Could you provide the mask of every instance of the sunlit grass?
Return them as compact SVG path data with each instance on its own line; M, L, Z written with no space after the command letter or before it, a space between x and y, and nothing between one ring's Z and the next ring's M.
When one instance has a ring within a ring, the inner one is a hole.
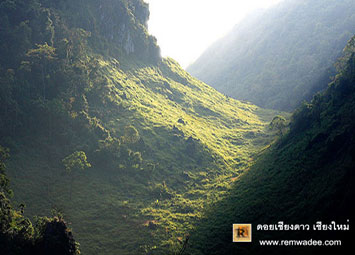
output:
M81 249L87 254L152 254L166 254L167 251L178 250L180 246L178 240L193 229L193 223L200 218L203 212L212 202L220 200L227 192L237 177L252 164L254 158L275 139L275 132L269 129L268 124L278 112L263 109L246 102L241 102L228 97L190 76L173 59L166 59L158 66L144 66L123 71L117 59L106 59L100 56L95 56L99 64L100 80L92 85L99 103L89 105L89 112L98 113L102 127L108 130L112 136L121 137L126 126L131 125L137 129L147 151L142 151L143 159L155 167L149 170L142 167L126 169L120 162L112 162L109 167L95 166L76 178L74 184L72 200L69 199L69 180L60 165L47 165L46 150L38 151L36 155L30 150L15 157L12 166L14 170L10 174L16 194L16 201L25 201L28 205L27 214L32 215L40 213L48 214L51 207L63 211L72 225L76 237L81 244ZM47 188L40 183L51 183ZM150 227L148 221L154 221Z

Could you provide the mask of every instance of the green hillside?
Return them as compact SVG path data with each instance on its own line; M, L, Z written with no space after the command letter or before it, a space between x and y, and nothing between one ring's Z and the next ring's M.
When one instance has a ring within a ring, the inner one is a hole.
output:
M337 64L338 73L325 92L314 97L311 103L299 107L292 116L290 132L271 147L263 155L247 172L238 178L226 198L216 203L202 218L190 239L190 245L189 254L347 254L353 245L352 239L354 230L351 226L355 216L354 197L354 180L353 175L355 159L355 139L354 134L355 120L355 36L349 42L344 51L344 55ZM273 246L267 247L259 245L259 240L341 240L342 246ZM232 243L232 223L252 223L253 243ZM285 224L310 224L311 231L257 231L257 224L277 224L281 221ZM313 231L313 226L318 220L327 226L334 220L338 224L350 224L350 231Z
M355 32L355 3L351 0L285 0L267 10L256 12L248 16L229 33L206 50L196 62L187 68L192 75L212 86L221 92L236 99L249 101L261 107L291 111L295 109L304 100L311 100L314 94L326 88L326 84L330 82L329 77L335 75L333 64L341 54L341 50L345 47L346 43Z
M161 59L155 38L147 33L146 24L149 14L148 5L139 0L91 1L7 0L0 2L0 56L0 144L11 149L7 172L15 195L12 204L26 203L25 217L50 215L52 209L65 217L71 228L83 254L164 254L177 252L182 246L181 241L211 202L220 200L229 189L232 183L279 134L279 130L272 129L269 124L275 115L288 116L284 113L262 109L254 105L229 98L189 75L173 59ZM20 249L13 254L22 254Z
M6 175L6 161L9 156L9 150L0 146L0 246L1 254L21 254L25 255L40 254L67 255L75 255L80 254L79 245L74 239L71 230L68 226L61 213L53 211L54 216L50 218L46 217L35 217L34 221L29 220L24 214L25 205L22 203L15 207L9 198L13 197L13 192L9 187L9 180Z

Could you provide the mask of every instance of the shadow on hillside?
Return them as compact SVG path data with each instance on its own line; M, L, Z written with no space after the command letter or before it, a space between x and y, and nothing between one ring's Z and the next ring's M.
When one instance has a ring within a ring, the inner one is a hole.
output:
M347 141L341 144L334 141L334 146L329 146L325 140L321 141L311 149L306 150L307 144L303 143L303 147L299 147L304 141L304 137L292 138L280 148L274 148L265 153L261 159L246 173L237 180L234 187L224 199L211 206L191 234L188 248L186 254L295 254L346 254L345 250L352 246L353 231L351 226L354 219L355 211L353 200L354 196L354 180L353 176L354 164L354 135L347 134ZM342 240L342 246L323 247L315 246L277 246L267 247L259 245L259 240ZM232 243L232 225L236 223L252 223L252 243ZM279 220L287 224L310 224L310 231L270 231L257 231L257 224L278 224ZM333 220L338 224L350 224L350 231L313 231L313 226L318 220L329 226Z

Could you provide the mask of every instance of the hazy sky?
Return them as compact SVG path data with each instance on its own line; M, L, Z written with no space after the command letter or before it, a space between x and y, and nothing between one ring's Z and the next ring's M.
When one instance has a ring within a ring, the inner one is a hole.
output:
M186 67L199 57L206 48L233 28L245 15L253 10L260 8L266 8L282 0L145 0L150 6L149 32L157 38L159 46L161 47L162 55L171 57L178 61L184 67Z

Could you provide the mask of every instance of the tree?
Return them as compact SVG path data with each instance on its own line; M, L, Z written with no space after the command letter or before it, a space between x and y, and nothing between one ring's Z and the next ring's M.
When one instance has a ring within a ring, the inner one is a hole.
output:
M6 167L4 162L9 156L8 150L0 146L0 248L1 254L29 254L22 251L28 251L31 246L32 241L34 234L34 229L29 219L23 217L23 211L24 205L21 206L22 210L20 211L13 209L11 202L7 196L12 196L12 192L9 188L9 181L5 174L5 169Z
M140 138L139 134L137 130L134 126L130 125L124 128L124 134L123 141L125 141L127 143L132 144L138 142L138 141Z
M69 176L74 174L71 173L74 171L82 171L86 169L91 167L91 163L87 162L87 157L84 151L75 151L75 152L66 157L62 160L62 162L65 168L66 172ZM73 176L72 176L70 186L70 199L71 201L72 194Z
M273 130L275 130L275 129L279 131L280 136L283 136L283 131L286 127L286 120L283 116L277 115L272 120L270 124L270 128Z
M0 146L0 193L5 193L3 194L11 195L12 193L9 187L9 181L5 174L5 167L6 169L5 161L9 156L9 150Z
M37 219L37 231L40 237L35 244L35 251L39 254L66 255L80 255L79 244L74 240L72 232L68 225L61 216L55 216L52 218L42 217Z
M46 96L46 84L45 80L47 75L48 64L52 61L56 59L55 48L46 43L42 45L40 44L36 44L37 48L35 49L30 49L26 54L26 55L31 61L31 63L38 65L41 69L41 74L43 90L43 97L45 100Z
M25 206L24 204L20 204L19 211L13 208L11 201L8 199L7 195L11 196L12 193L8 186L8 180L5 174L5 166L4 162L9 156L8 150L0 146L0 248L1 254L17 255L18 254L35 254L68 255L80 255L79 244L74 239L71 231L62 217L55 217L51 218L43 217L37 218L37 222L33 225L29 219L24 217L23 213ZM80 160L85 162L86 158L79 152L79 156ZM84 165L84 167L88 165L87 161ZM73 160L69 161L75 161L75 156Z

